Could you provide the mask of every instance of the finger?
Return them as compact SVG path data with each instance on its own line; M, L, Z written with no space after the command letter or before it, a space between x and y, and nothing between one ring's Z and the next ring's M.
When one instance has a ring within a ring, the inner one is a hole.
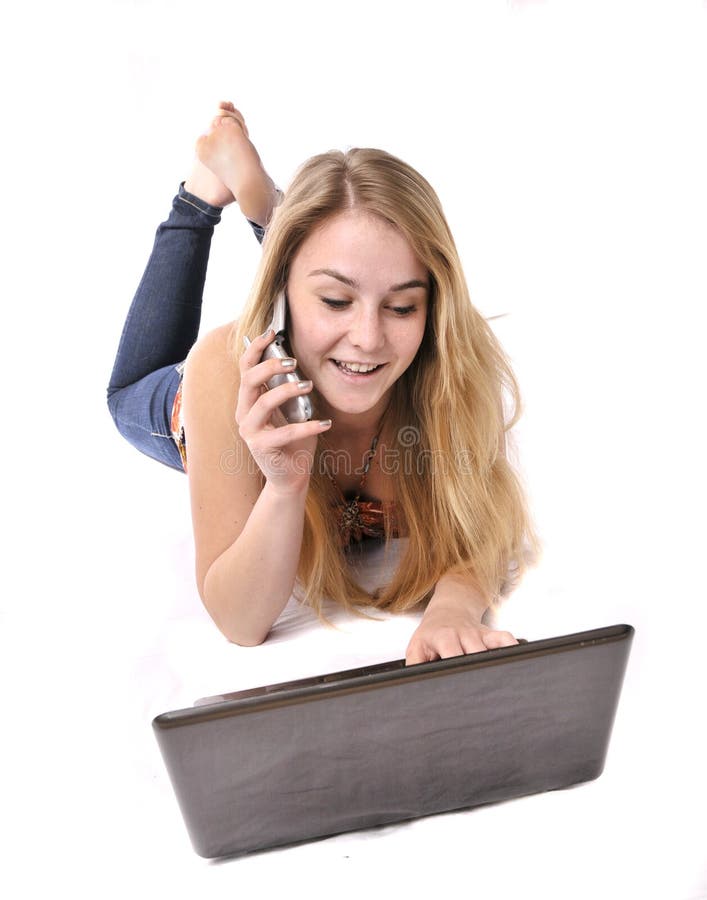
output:
M268 391L263 391L261 387L256 388L256 397L252 398L247 390L241 390L238 394L238 404L236 408L236 420L242 431L244 427L250 434L267 428L275 411L294 397L302 397L310 392L313 386L311 381L289 381L285 384L281 384Z
M514 636L508 631L502 631L490 630L483 634L483 640L486 649L496 649L502 647L515 645L519 643Z
M428 629L423 640L423 647L428 660L432 660L440 658L449 658L455 656L463 655L464 651L460 641L460 637L455 628L446 626L434 629Z
M294 423L275 428L261 429L251 432L246 428L240 427L240 433L248 448L254 456L280 450L285 447L296 442L300 442L324 431L331 427L331 420L313 420L305 423ZM302 451L302 458L308 466L307 471L311 469L312 454L307 451Z
M455 632L444 632L435 638L434 642L430 642L431 648L436 654L434 658L438 657L442 659L463 655L465 651L462 645L459 635Z
M461 634L460 639L463 648L463 652L467 654L484 651L489 648L485 643L484 633L476 628L471 628Z
M255 410L254 427L264 427L275 410L291 399L309 393L313 387L312 380L300 379L295 376L271 388L267 387L274 377L293 373L296 361L292 360L269 359L252 367L241 378L236 414L236 418L239 423L251 410Z
M281 387L297 385L303 387L311 382L307 379L301 377L300 373L296 371L297 360L292 356L285 359L275 356L261 361L243 371L241 375L241 390L252 395L252 403L259 396L262 389L267 388L276 391ZM279 393L280 399L276 405L279 406L290 398L290 394ZM271 387L271 381L279 376L280 380L283 376L288 380Z
M269 357L261 360L256 360L254 364L247 367L241 376L241 383L248 388L266 386L275 376L290 375L295 374L297 360L293 357L284 358L278 357ZM295 383L293 379L287 380Z
M253 379L250 373L262 360L263 354L267 346L276 337L272 329L267 329L269 330L251 341L248 337L244 337L244 350L239 359L239 365L241 385L245 384L250 387L254 386L256 382ZM295 368L291 366L281 366L280 371ZM261 383L262 385L269 379L265 378Z
M261 392L276 376L291 375L299 377L299 373L295 372L297 360L293 357L282 357L267 353L267 348L274 336L271 328L267 333L251 342L246 336L243 337L245 349L239 360L241 390L245 392L238 400L244 400L248 408L255 403ZM277 405L280 405L293 395L281 395ZM288 382L295 384L295 377L288 378ZM267 354L266 358L262 357Z
M429 661L426 648L424 644L420 642L411 642L408 646L406 652L405 665L411 665L428 661Z
M244 351L241 355L239 361L241 372L243 373L248 369L257 364L261 358L266 346L275 338L275 334L272 328L268 328L265 332L252 340L244 335Z

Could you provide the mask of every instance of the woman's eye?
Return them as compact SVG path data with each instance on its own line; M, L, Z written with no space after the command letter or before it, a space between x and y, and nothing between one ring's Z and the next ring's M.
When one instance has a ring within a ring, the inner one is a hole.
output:
M350 305L350 301L346 300L337 300L329 298L322 297L321 299L323 303L333 309L344 309Z
M331 298L321 297L322 302L330 308L336 310L344 310L351 306L351 300L339 300ZM402 317L407 316L416 311L417 306L413 305L402 307L393 306L387 308L397 316Z

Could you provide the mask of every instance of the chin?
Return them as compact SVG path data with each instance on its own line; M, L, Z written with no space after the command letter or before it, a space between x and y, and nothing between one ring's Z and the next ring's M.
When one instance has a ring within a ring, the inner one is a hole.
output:
M368 413L384 402L384 397L380 396L376 396L367 400L360 398L353 400L347 400L343 398L323 398L331 410L344 414L351 415L360 415Z
M349 415L357 415L364 414L371 411L376 405L376 403L363 404L359 403L332 402L326 399L327 407L334 412Z

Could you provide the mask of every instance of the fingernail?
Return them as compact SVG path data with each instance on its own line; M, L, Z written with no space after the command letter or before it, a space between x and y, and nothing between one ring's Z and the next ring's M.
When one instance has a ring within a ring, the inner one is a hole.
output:
M295 368L296 360L292 358L284 359L281 362L283 368Z
M332 423L332 419L327 419L323 420L319 420L321 421L319 423L321 428L326 428L330 427Z
M262 339L268 337L272 332L272 328L268 328L263 334L258 337Z
M299 389L304 389L309 387L313 384L311 380L307 380L305 381L300 381L297 385Z
M244 334L243 339L244 346L247 350L251 343L250 339L246 336Z

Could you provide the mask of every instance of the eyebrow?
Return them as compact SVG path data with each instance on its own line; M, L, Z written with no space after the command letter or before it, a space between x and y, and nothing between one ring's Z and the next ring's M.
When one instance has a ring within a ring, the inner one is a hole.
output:
M319 275L327 275L355 289L361 288L359 282L340 273L334 270L326 268L320 268L309 273L309 277ZM428 290L428 284L421 280L415 278L410 280L390 287L388 293L403 291L412 288L420 287Z

